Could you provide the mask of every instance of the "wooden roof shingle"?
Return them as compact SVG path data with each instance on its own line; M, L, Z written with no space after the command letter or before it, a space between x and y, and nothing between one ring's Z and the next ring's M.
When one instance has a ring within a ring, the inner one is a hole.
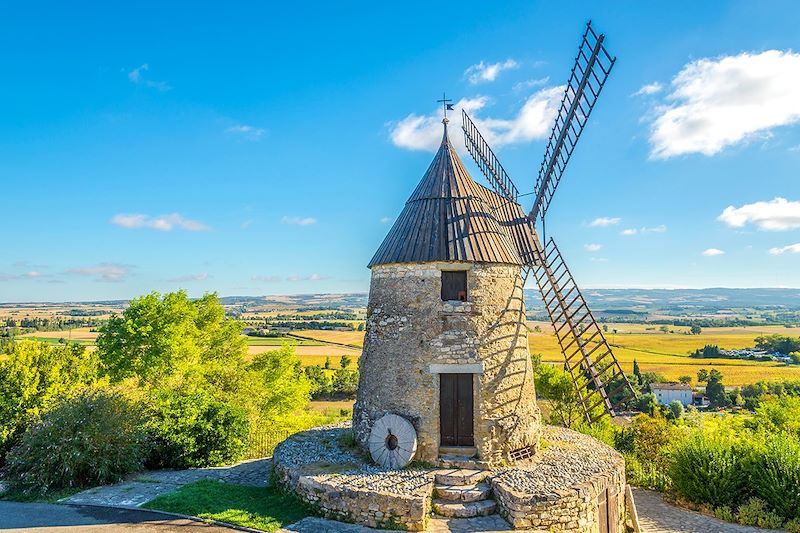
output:
M396 263L446 261L492 262L523 265L529 262L537 242L535 231L519 204L507 200L472 179L449 141L446 128L442 143L431 164L368 266Z

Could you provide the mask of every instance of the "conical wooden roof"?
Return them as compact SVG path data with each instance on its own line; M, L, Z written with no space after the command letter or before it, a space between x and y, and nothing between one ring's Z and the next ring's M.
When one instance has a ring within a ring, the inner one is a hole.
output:
M447 261L490 262L523 265L536 243L534 230L519 205L506 200L492 191L478 184L471 177L448 139L446 123L441 145L430 166L368 266L395 263Z

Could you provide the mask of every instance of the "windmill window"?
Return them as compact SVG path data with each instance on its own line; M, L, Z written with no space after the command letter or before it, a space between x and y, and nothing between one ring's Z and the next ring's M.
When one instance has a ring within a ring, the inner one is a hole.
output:
M467 271L442 271L442 278L441 297L443 301L467 301Z

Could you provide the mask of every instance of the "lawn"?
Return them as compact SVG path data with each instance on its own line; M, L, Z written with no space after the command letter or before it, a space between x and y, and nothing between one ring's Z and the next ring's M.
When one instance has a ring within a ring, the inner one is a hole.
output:
M222 483L217 481L203 480L186 485L171 493L160 496L143 505L144 508L177 513L194 516L208 520L215 520L270 532L297 521L309 515L308 509L295 497L288 495L273 487L253 487Z

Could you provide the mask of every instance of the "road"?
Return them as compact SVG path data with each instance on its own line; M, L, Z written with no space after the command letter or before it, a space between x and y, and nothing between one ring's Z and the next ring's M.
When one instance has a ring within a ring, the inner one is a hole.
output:
M119 532L132 533L230 533L233 529L210 525L188 519L172 518L162 514L145 511L84 506L74 506L39 503L24 503L0 501L0 532L35 533Z

